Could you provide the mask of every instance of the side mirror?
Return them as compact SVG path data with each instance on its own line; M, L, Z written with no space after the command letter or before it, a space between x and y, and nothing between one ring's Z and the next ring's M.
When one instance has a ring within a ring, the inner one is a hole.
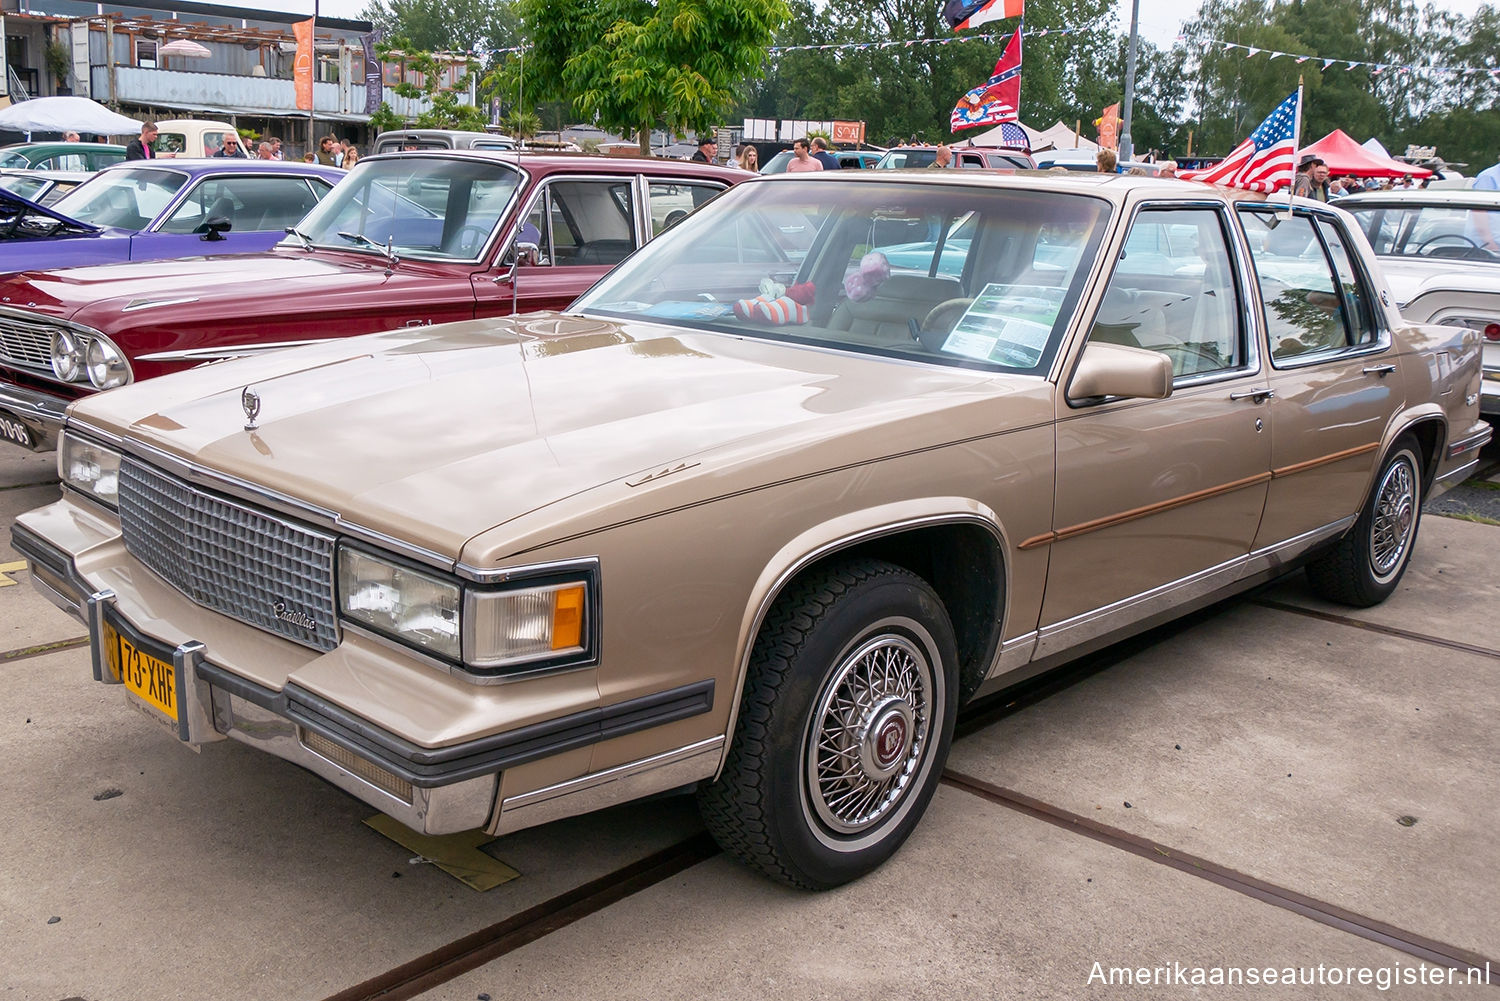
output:
M194 231L203 233L202 240L209 242L216 242L225 240L223 234L231 230L232 226L231 220L223 216L211 216Z
M1170 358L1156 351L1102 342L1091 342L1086 346L1068 389L1068 399L1076 401L1090 398L1111 397L1161 399L1171 396L1173 373Z

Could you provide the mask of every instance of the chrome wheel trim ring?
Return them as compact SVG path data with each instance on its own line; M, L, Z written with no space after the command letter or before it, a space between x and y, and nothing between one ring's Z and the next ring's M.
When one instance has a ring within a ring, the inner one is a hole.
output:
M888 821L905 813L910 803L909 791L922 785L931 766L934 713L943 705L944 685L933 640L919 624L905 618L877 623L849 648L828 677L812 710L803 751L802 805L810 828L825 845L840 851L858 850L879 840Z
M1378 487L1370 529L1368 554L1371 571L1376 581L1383 584L1391 580L1402 566L1409 549L1417 521L1418 491L1415 468L1408 453L1404 453L1386 471Z

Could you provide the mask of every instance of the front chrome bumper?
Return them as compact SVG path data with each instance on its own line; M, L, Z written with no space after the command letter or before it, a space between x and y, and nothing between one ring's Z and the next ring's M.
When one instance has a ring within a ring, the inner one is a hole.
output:
M256 685L210 662L201 643L188 642L172 647L145 633L119 613L113 591L91 589L75 569L68 555L19 523L12 528L12 546L31 563L34 584L48 599L89 626L92 677L103 684L122 685L104 648L105 625L173 666L178 718L172 719L130 694L129 702L191 747L232 738L299 765L412 828L426 834L443 834L483 827L490 823L503 759L470 753L472 748L423 749L350 714L313 693L289 684L279 692Z
M49 451L56 449L58 432L62 429L66 408L72 400L50 394L0 382L0 413L21 423L30 431L33 442L30 447L35 451Z

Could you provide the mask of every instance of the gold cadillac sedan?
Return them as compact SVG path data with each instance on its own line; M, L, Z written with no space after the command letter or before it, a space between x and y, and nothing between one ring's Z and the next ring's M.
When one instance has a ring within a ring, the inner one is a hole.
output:
M1491 430L1478 419L1481 350L1472 329L1403 324L1361 232L1335 207L1230 195L1193 183L1112 176L925 172L764 177L733 188L633 255L566 311L383 333L210 366L99 395L73 407L59 446L63 499L19 518L12 534L43 592L90 627L93 675L189 746L234 739L295 762L421 832L480 828L497 835L653 793L695 789L709 827L729 851L777 880L816 889L852 880L888 859L916 825L939 780L959 704L1298 566L1334 600L1369 606L1393 592L1416 545L1420 504L1470 471ZM525 247L496 272L537 266Z

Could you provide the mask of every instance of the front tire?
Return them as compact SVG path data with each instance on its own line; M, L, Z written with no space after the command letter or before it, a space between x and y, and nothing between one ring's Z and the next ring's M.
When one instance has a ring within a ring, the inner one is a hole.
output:
M727 851L776 880L807 889L828 889L864 875L889 859L916 826L936 788L950 746L957 706L957 653L950 620L937 594L925 580L893 564L866 559L815 573L793 584L771 609L755 645L734 738L720 779L700 792L699 804L710 832Z
M1420 449L1415 439L1408 435L1398 439L1380 468L1371 493L1353 529L1332 550L1307 566L1307 575L1316 593L1330 600L1357 607L1368 607L1384 601L1395 589L1408 566L1415 543L1420 519L1422 491L1422 462Z

